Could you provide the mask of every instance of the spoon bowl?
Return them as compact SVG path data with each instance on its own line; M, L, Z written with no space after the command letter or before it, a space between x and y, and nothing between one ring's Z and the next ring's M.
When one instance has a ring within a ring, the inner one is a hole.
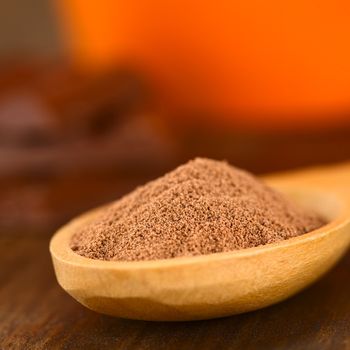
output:
M73 233L80 227L96 217L103 208L89 212L75 219L59 230L51 240L50 249L58 282L66 292L88 308L101 313L130 319L175 321L206 319L231 315L259 309L284 300L312 283L330 269L342 256L350 244L350 165L325 169L310 170L297 173L270 177L267 182L293 199L301 205L315 210L329 220L328 224L307 234L272 244L224 253L161 260L128 262L95 260L80 256L70 249L70 240ZM330 179L337 179L334 184Z

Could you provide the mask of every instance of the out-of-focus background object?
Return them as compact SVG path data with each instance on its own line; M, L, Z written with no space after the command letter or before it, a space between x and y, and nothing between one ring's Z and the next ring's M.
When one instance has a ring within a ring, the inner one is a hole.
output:
M148 77L154 89L158 103L162 102L171 113L183 113L204 112L217 118L225 118L235 123L256 127L267 126L271 128L284 125L328 124L347 118L350 107L350 49L348 43L350 32L349 20L350 4L345 1L330 2L323 0L316 3L301 0L287 1L270 0L259 2L250 0L222 1L218 3L212 1L108 0L102 2L78 0L58 1L62 10L65 27L71 43L71 51L76 62L88 68L101 69L119 63L126 63L135 67Z
M48 349L47 336L54 342L64 341L63 328L67 337L74 337L72 348L93 345L100 349L115 336L115 330L102 315L97 321L86 311L79 322L79 311L58 289L48 262L47 246L49 238L57 227L81 212L117 198L145 182L196 156L226 159L233 164L259 174L304 166L350 160L350 150L350 4L346 1L278 1L224 0L219 2L189 0L183 1L137 0L0 0L0 192L0 277L8 282L0 292L8 306L0 305L0 313L10 322L0 321L0 348L11 348L15 338L20 349L40 344ZM277 320L270 328L290 329L290 337L294 340L296 334L304 339L303 347L318 335L304 332L313 321L327 320L349 310L348 298L349 290L344 284L349 268L344 268L307 297L291 301L294 316L290 317L290 309L276 306L270 318ZM273 333L259 321L250 322L256 335ZM175 328L160 328L158 335L169 340ZM333 298L318 294L318 290L344 293ZM214 333L198 326L197 339ZM334 318L332 334L339 334L339 322ZM213 343L220 349L221 329L213 324L220 334ZM96 322L101 322L102 333L95 337ZM314 314L310 311L306 319L304 309L314 304ZM47 294L37 309L38 299L44 289ZM339 312L329 312L324 299ZM81 329L84 337L76 337L76 329ZM276 344L274 331L269 344ZM178 327L179 337L187 332ZM131 342L134 331L126 332ZM2 333L8 339L1 344ZM322 329L332 329L328 322ZM247 348L246 343L238 348Z

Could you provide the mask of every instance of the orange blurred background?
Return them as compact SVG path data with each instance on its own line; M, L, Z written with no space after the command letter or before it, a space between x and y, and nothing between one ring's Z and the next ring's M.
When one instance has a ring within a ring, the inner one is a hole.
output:
M300 127L310 126L315 127L337 123L348 119L350 108L350 27L349 23L350 3L344 0L332 2L322 0L316 3L302 0L282 1L225 0L218 3L213 1L109 0L100 1L62 0L57 2L75 62L89 69L105 69L117 64L127 66L139 72L148 80L155 95L155 101L177 118L192 113L200 114L217 119L227 119L233 123L253 128Z

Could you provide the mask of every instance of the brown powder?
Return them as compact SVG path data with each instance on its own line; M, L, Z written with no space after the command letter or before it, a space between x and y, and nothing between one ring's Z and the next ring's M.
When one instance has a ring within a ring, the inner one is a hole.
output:
M319 217L296 206L281 194L272 189L250 174L226 163L207 159L195 159L160 178L139 188L112 204L95 219L73 235L70 247L77 253L88 258L107 260L150 260L224 252L258 246L283 240L303 234L322 226L325 222Z

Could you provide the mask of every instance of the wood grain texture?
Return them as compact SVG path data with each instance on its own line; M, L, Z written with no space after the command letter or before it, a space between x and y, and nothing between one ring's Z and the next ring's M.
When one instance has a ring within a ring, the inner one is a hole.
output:
M124 349L185 349L350 349L350 253L327 275L307 290L284 302L262 310L237 316L207 321L172 323L158 323L124 320L101 315L88 310L77 303L59 287L55 278L48 250L49 238L58 225L82 211L116 198L150 179L197 155L229 160L233 164L257 173L263 173L350 159L350 133L349 124L333 129L310 129L280 133L273 131L268 133L216 128L202 127L196 121L192 127L177 133L175 128L170 127L170 141L174 153L168 165L147 167L134 161L128 156L113 165L113 169L104 168L97 172L76 171L55 173L50 167L36 167L11 177L1 177L0 185L2 206L0 212L0 349ZM48 70L41 66L32 75L52 76L47 73L55 71L52 67ZM8 89L9 81L2 79L0 88L1 92ZM17 67L10 75L17 80ZM1 70L3 79L10 67ZM26 76L19 80L33 81ZM127 156L132 151L125 148ZM2 167L2 172L10 169Z
M310 288L283 303L255 312L216 320L173 323L166 323L123 320L97 314L82 307L63 291L56 282L48 253L48 239L37 238L33 235L29 238L0 238L0 325L0 349L153 349L307 349L350 349L350 281L349 277L350 265L350 253L345 257L331 272Z
M350 252L331 271L314 285L288 300L265 309L236 316L206 321L167 323L123 320L98 314L83 308L61 289L56 281L51 263L48 249L49 239L29 231L0 233L0 349L235 349L350 349L350 281L349 277L350 265ZM337 183L349 180L340 174Z

